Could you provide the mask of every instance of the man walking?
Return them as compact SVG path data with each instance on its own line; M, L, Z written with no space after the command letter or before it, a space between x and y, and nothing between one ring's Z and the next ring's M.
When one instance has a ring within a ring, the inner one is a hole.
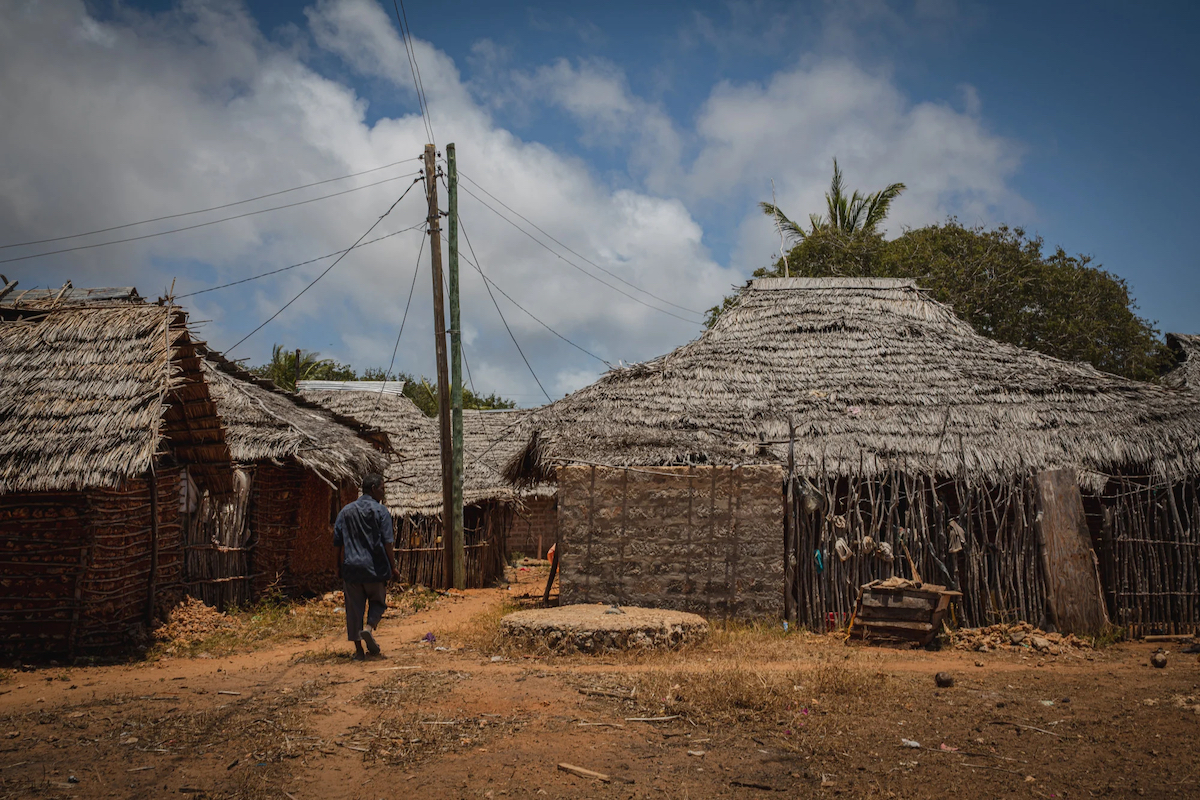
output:
M344 601L348 641L355 642L354 660L365 660L364 643L372 656L381 653L374 634L386 608L386 583L389 576L398 579L400 575L395 559L392 514L381 504L385 497L383 476L369 473L362 481L362 497L341 509L335 522L334 544L339 550L339 561L344 587ZM362 623L365 610L367 624Z

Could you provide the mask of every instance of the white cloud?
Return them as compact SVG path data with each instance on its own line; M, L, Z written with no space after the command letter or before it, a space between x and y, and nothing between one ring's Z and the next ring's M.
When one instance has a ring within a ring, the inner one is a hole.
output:
M473 97L452 59L419 38L414 42L439 144L457 141L461 171L566 244L619 277L613 278L573 255L577 265L649 305L695 317L620 282L625 280L678 305L702 312L777 249L769 222L753 208L775 178L780 204L799 216L821 206L833 154L840 158L852 186L869 189L902 179L910 189L896 206L892 225L923 224L953 211L973 218L1024 206L1006 185L1019 156L1016 147L986 130L977 96L965 88L966 113L938 103L911 103L888 76L839 60L809 60L758 83L718 84L694 120L681 121L632 91L620 66L605 61L554 61L519 74L502 69L493 82L498 97L559 106L579 121L586 147L630 150L630 176L613 189L579 155L521 139L494 121L495 99ZM308 34L283 44L264 37L239 2L186 2L170 13L149 17L125 9L106 23L91 17L82 2L0 4L0 243L42 238L214 205L405 159L410 166L231 210L251 210L414 171L426 137L423 121L413 113L367 122L368 102L344 79L328 78L312 66L335 54L350 69L395 93L385 100L416 104L406 54L386 9L371 0L321 0L307 10ZM136 284L145 293L192 291L340 250L356 240L412 180L404 179L330 200L159 238L0 266L22 284ZM260 362L276 341L364 367L388 363L414 272L420 267L396 367L433 374L428 253L416 264L419 235L414 231L357 251L233 355ZM700 331L589 279L499 218L468 193L513 217L466 179L460 201L464 227L486 273L539 319L609 362L641 360L667 351ZM536 403L538 392L473 268L463 261L463 302L475 388ZM226 348L298 293L329 261L187 300L214 346ZM604 369L496 294L504 315L552 396L577 388ZM695 209L716 210L724 228L743 231L731 265L713 261ZM373 234L391 232L424 219L424 198L418 185ZM486 43L475 50L480 63L505 64L504 50ZM166 228L163 223L124 231L132 235ZM0 249L0 260L37 250ZM205 221L228 211L178 222Z
M415 114L365 123L366 103L351 87L315 72L300 52L266 41L238 3L190 4L162 17L128 13L103 24L89 16L82 2L0 7L0 141L0 243L37 239L217 204L416 156L426 142L422 122ZM415 42L439 142L458 141L461 170L564 242L629 282L698 310L716 301L730 280L700 244L700 230L679 201L602 187L578 159L520 139L493 124L486 109L471 101L450 58L419 39ZM25 287L72 280L77 284L137 284L147 295L164 291L177 276L176 291L182 293L337 251L353 242L411 180L406 179L342 197L181 234L0 266ZM526 308L576 342L610 360L649 358L694 335L699 329L632 302L565 264L463 193L463 224L486 272ZM329 276L233 355L262 361L276 340L362 366L387 364L413 273L420 235L411 232L350 254ZM307 12L316 47L342 56L350 66L406 90L403 48L380 7L362 0L319 3ZM226 348L301 290L329 261L188 300L194 317L211 319L203 333L216 346ZM475 332L470 351L477 388L536 400L536 388L512 346L478 276L463 263L463 307ZM596 375L604 369L497 296L508 322L551 391L560 372ZM398 368L433 374L427 249L398 357ZM373 235L396 230L425 218L419 185ZM236 209L242 211L331 191L372 179L367 177ZM659 303L598 272L604 280L655 305ZM0 258L31 251L10 248ZM129 231L163 230L165 223Z

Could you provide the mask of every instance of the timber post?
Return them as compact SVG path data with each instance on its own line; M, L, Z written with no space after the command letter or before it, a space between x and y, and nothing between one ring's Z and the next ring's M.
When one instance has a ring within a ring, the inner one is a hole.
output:
M447 366L445 309L444 309L440 220L436 184L436 152L434 144L426 144L424 152L425 177L428 203L428 224L431 246L431 266L433 289L433 304L437 369L439 422L443 495L442 532L442 547L444 555L444 585L448 588L453 585L453 522L450 510L453 506L453 463L448 370Z
M465 550L463 507L463 402L459 275L456 150L453 142L446 145L448 196L448 241L449 245L448 278L450 317L451 424L453 449L453 462L452 505L449 510L452 521L452 568L453 586L460 590L466 588Z

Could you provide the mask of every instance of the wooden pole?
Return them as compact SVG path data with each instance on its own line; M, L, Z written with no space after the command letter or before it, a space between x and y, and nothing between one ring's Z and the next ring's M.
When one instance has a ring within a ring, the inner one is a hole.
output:
M301 349L297 348L295 351L294 374L294 390L298 392L298 386L301 374L300 369Z
M427 144L424 151L428 208L428 228L431 241L431 261L438 398L443 493L442 524L442 544L444 563L444 587L454 586L453 552L452 548L453 532L453 463L448 366L447 368L446 328L442 266L440 215L438 207L436 181L436 152L434 144Z
M448 279L450 314L451 423L453 448L452 522L453 586L460 590L466 588L464 523L463 518L463 401L459 283L459 272L456 153L454 143L446 145L448 193L448 234L449 246Z
M148 629L153 623L155 611L159 561L159 543L158 494L157 475L152 461L146 479L150 492L150 565L147 588L146 609L146 621Z
M794 491L795 479L794 442L795 428L792 420L789 416L788 469L784 489L784 610L784 620L791 625L796 625L795 590L795 580L797 565L795 554L795 524Z

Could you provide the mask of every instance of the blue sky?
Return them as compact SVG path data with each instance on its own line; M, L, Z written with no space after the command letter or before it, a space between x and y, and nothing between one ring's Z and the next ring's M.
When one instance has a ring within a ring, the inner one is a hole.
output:
M410 3L407 8L439 143L455 140L464 173L585 258L572 268L470 198L463 197L463 219L485 271L538 319L609 362L649 359L697 335L700 326L660 312L707 308L771 257L778 241L754 206L776 187L780 205L799 217L819 207L834 155L856 189L902 180L911 188L895 205L889 233L955 216L968 223L1019 225L1072 252L1084 252L1128 280L1143 313L1165 330L1194 331L1200 284L1187 234L1200 158L1192 141L1200 111L1197 7L1191 4L897 2L781 3ZM0 117L13 121L0 128L0 244L57 236L236 200L417 156L425 138L390 6L365 0L300 3L181 2L41 4L17 1L0 7ZM137 284L144 294L186 293L337 251L353 242L407 186L406 167L377 173L398 180L335 199L145 241L1 264L22 285ZM389 361L416 263L420 234L405 233L351 254L315 288L232 354L258 363L278 341L366 367ZM226 349L301 290L329 260L184 301L213 345ZM467 347L477 390L506 393L529 405L542 399L477 278L464 275ZM604 365L553 337L536 319L497 299L547 391L556 397L595 378ZM428 273L420 271L395 366L432 374ZM388 233L421 221L417 188L375 232ZM301 198L370 181L364 177L288 196ZM35 247L0 249L0 258L41 252Z

